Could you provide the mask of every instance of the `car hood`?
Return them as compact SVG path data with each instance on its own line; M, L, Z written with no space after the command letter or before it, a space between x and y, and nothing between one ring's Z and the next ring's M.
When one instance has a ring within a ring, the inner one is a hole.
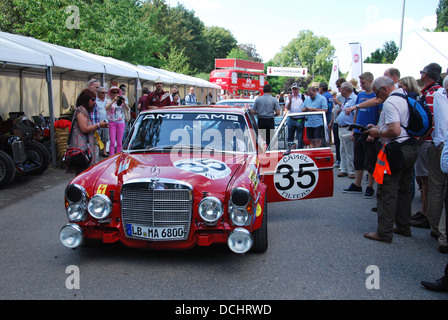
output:
M103 185L115 185L119 186L134 180L147 180L155 178L176 180L188 183L196 189L200 189L207 192L211 195L223 194L235 173L245 161L248 155L244 154L231 155L227 154L191 154L180 156L169 153L158 153L132 154L122 153L107 160L108 165L97 180L97 183Z

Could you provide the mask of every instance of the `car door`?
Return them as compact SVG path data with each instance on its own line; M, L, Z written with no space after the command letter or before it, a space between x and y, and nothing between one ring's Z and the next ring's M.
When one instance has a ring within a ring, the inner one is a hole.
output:
M333 164L334 160L332 150L327 146L329 139L325 129L327 126L325 112L308 112L304 113L294 113L285 115L279 125L266 151L259 155L261 167L261 176L268 188L268 202L290 201L315 198L332 197L333 193ZM299 141L296 134L292 135L288 129L295 126L304 128L302 139ZM311 131L322 132L322 139L310 139ZM320 130L307 128L307 126L314 125L323 124Z

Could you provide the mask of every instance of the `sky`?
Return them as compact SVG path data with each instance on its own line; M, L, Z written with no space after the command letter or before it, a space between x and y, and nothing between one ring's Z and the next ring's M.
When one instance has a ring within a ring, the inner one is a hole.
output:
M317 36L326 36L335 48L341 72L348 72L351 62L351 53L349 43L358 42L362 44L362 54L364 60L377 49L382 48L385 43L394 40L399 47L402 19L403 5L405 1L405 13L403 39L404 44L409 34L416 31L420 32L426 29L435 30L437 21L436 10L440 0L378 0L374 1L330 0L309 1L297 0L199 0L165 0L171 6L175 6L179 3L183 4L188 10L193 10L198 18L207 26L215 26L222 27L232 32L239 44L250 43L254 44L264 63L268 61L293 39L297 37L301 30L310 30Z

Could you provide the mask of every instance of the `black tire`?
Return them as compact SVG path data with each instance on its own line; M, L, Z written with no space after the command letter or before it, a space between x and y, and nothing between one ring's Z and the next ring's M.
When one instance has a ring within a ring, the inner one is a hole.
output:
M262 224L260 228L256 230L252 233L253 239L253 245L251 251L257 253L263 253L267 251L268 247L268 232L267 228L268 220L267 222L268 217L267 206L267 195L265 195L265 200L264 204L263 213Z
M14 162L12 158L6 153L0 150L0 188L7 186L10 183L14 180L16 174L16 170Z
M28 141L26 144L25 149L27 160L33 160L39 163L39 166L32 170L26 173L28 175L37 175L41 174L47 170L49 166L51 156L49 152L44 145L38 142L34 141Z

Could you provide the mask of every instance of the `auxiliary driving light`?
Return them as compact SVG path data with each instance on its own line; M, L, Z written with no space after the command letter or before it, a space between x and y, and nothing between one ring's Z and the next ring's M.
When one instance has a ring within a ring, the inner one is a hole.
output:
M235 230L230 233L227 243L229 248L235 253L239 254L243 254L249 251L251 248L253 244L253 240L252 236L249 231L243 228L236 228Z
M64 246L68 247L69 248L76 248L83 244L84 240L83 239L83 233L81 229L78 225L74 224L67 224L61 229L60 234L60 240Z

